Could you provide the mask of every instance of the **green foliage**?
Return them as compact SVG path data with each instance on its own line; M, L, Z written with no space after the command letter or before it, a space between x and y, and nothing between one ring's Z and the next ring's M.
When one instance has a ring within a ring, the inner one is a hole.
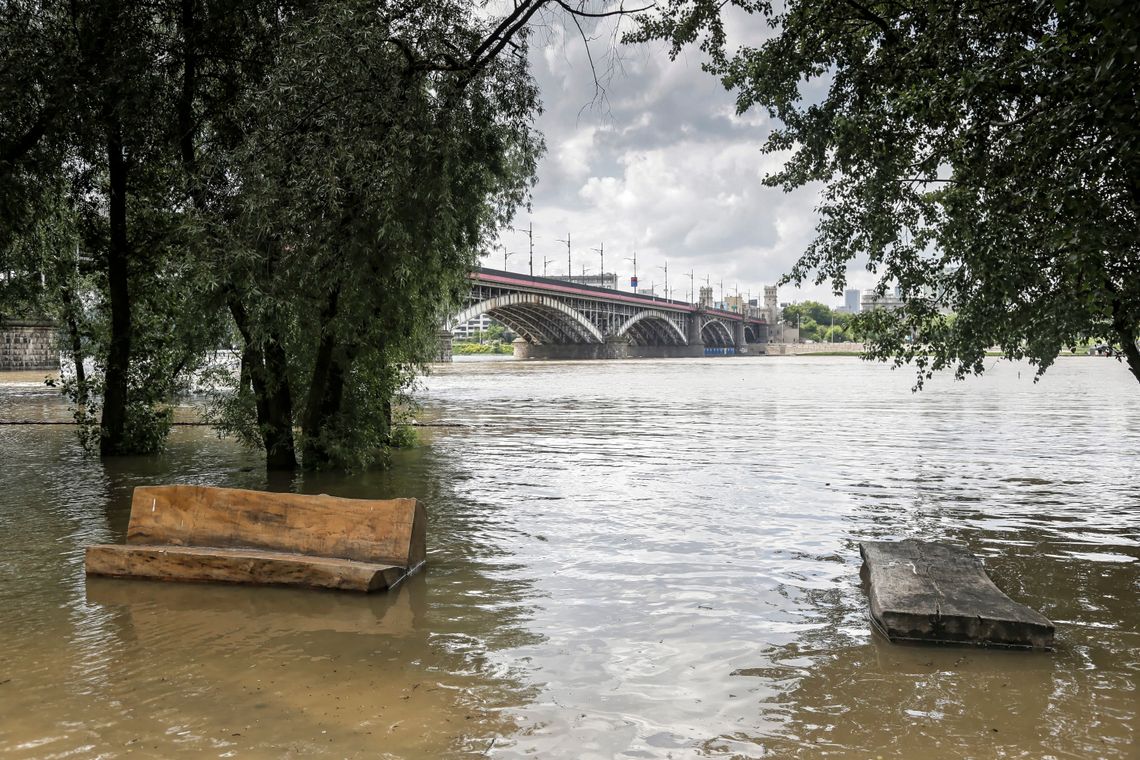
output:
M801 303L790 304L782 310L782 319L786 325L799 327L801 339L819 342L841 342L851 340L859 340L862 333L854 324L853 315L833 310L824 304L814 301L806 301Z
M403 449L414 448L418 442L418 435L416 429L409 424L398 424L393 429L388 442L392 448Z
M367 3L329 3L284 33L283 54L241 107L241 121L251 127L245 143L214 172L237 177L228 201L236 211L218 265L226 267L231 293L246 311L242 332L248 344L278 339L287 358L286 378L300 423L304 467L360 467L379 461L392 433L390 401L410 383L415 369L433 357L442 316L467 286L467 275L497 226L505 222L526 195L542 145L530 124L537 109L537 92L521 58L496 59L478 71L440 71L416 64L481 40L487 32L484 23L469 17L465 3L443 3L393 19Z
M505 326L499 323L492 323L486 329L476 333L476 340L481 343L486 342L502 342L507 331Z
M526 22L544 3L522 5L496 19L459 0L419 4L289 0L61 3L16 1L0 6L0 260L19 275L5 280L0 312L43 311L64 324L79 373L61 385L74 402L83 433L106 455L157 451L169 424L169 404L215 348L237 344L242 358L242 374L217 382L211 418L225 430L266 448L269 467L295 466L293 431L299 425L306 467L362 467L380 460L393 438L392 403L434 351L439 318L467 284L466 276L493 233L526 197L543 143L531 126L539 101L526 67ZM95 376L83 377L83 356L95 358Z
M726 50L720 2L673 0L633 38L671 40L674 52L698 40L711 53L709 67L736 94L739 111L760 107L777 121L765 151L788 156L782 168L766 181L785 190L820 182L824 188L817 235L786 281L831 282L839 294L853 260L880 276L880 292L897 283L906 302L904 309L861 314L859 322L871 337L871 356L917 364L920 380L945 367L960 375L982 371L986 348L997 344L1009 359L1027 359L1044 372L1062 349L1094 340L1116 343L1140 381L1140 235L1140 122L1136 118L1135 82L1140 81L1140 17L1133 4L1116 0L993 3L980 0L927 0L903 4L881 0L789 0L781 5L734 0L729 4L765 16L775 33L735 52ZM941 316L946 308L958 315L953 321Z
M483 343L459 342L453 343L453 354L458 355L501 354L505 355L513 353L513 345L510 343L505 343L497 341Z

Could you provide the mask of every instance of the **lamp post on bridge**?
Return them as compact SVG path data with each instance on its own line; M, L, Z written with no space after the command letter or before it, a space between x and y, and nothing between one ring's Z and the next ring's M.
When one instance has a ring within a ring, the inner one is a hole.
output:
M565 242L567 246L567 261L568 262L567 275L568 279L572 277L571 241L571 236L568 232L566 240L559 239L558 242Z
M694 298L695 294L695 277L694 270L691 270L688 275L690 279L690 286L689 303L696 303Z
M656 267L664 270L665 284L664 283L665 295L665 299L668 300L669 298L668 275L668 265L666 259L665 266Z
M508 259L510 256L517 255L515 252L508 252L505 246L503 246L504 264L504 271L508 271Z
M633 273L631 282L634 294L638 293L637 267L636 250L634 250L632 258L626 258L625 261L632 261L633 265Z
M605 279L604 256L604 240L598 249L591 249L599 253L600 259L600 270L601 286L605 288Z
M554 259L549 259L544 256L543 265L543 278L547 277L547 264L554 261Z
M534 275L534 265L533 227L533 223L531 222L526 230L513 227L507 227L513 231L524 231L528 234L529 248L529 275L533 277Z

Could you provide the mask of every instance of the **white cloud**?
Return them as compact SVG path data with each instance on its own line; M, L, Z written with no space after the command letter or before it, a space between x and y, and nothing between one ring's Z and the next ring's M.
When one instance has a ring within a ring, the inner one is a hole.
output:
M536 37L532 58L546 108L537 124L545 135L549 151L540 165L531 214L524 212L513 223L518 228L535 225L535 274L541 274L543 260L548 258L550 275L566 270L565 234L571 233L574 272L598 270L600 256L593 250L604 243L606 268L627 279L635 250L642 281L663 280L662 266L668 261L671 286L688 293L688 272L756 295L788 271L813 237L817 188L802 188L790 194L762 185L763 176L779 168L787 156L760 153L772 125L766 113L753 111L737 116L733 95L700 68L699 54L688 50L671 63L663 47L609 49L604 43L612 37L604 27L595 33L594 63L604 90L598 95L579 33L554 24ZM780 300L818 299L837 304L828 287L809 286L800 291L783 288ZM735 19L731 31L737 40L766 33L750 20ZM526 252L528 242L524 233L504 231L502 241L510 251ZM851 286L870 287L872 276L857 270L851 277ZM511 269L527 271L526 254L511 258ZM486 259L489 266L502 266L501 253Z

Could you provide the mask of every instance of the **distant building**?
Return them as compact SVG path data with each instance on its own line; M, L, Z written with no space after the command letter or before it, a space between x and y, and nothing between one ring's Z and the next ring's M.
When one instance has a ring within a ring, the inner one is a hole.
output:
M724 300L725 308L727 310L739 313L743 313L744 307L744 297L737 294L737 295L726 296Z
M869 311L879 309L887 309L892 310L901 308L905 302L901 296L900 289L896 287L890 291L879 296L875 291L871 290L864 291L861 296L860 307L861 311Z
M859 289L849 288L844 291L844 308L847 313L859 313L860 307L861 293Z
M709 286L702 286L699 290L699 306L706 308L712 307L713 303L713 289Z
M618 287L616 273L606 273L599 275L590 274L582 275L558 276L551 278L577 284L612 289L616 290Z
M475 338L477 333L483 332L493 325L497 324L496 321L486 314L483 314L462 325L456 326L452 331L453 340L471 340Z
M765 318L769 325L776 325L780 322L779 318L780 314L780 307L778 304L778 297L777 286L764 286L764 306Z

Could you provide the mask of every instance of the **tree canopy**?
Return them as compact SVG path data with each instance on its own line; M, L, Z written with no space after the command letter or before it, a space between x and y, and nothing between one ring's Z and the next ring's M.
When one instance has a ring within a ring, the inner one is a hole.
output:
M784 323L798 328L800 339L822 342L842 342L856 339L859 335L852 325L854 314L835 310L828 306L819 302L809 300L801 303L793 303L783 308L781 316Z
M213 416L220 425L267 449L269 467L295 467L294 428L300 428L305 466L362 466L376 459L391 435L391 402L431 352L437 326L489 236L525 199L543 143L531 125L540 105L526 66L527 22L549 2L522 2L500 13L476 13L466 0L429 3L284 0L103 0L86 4L15 0L0 9L0 263L14 275L3 278L1 313L44 312L64 324L77 377L65 383L90 439L105 455L153 452L165 438L173 395L217 348L237 346L243 370ZM93 358L95 373L86 378L84 359Z
M153 452L164 442L174 397L220 348L237 350L241 374L224 373L211 418L220 428L266 450L269 469L305 467L360 467L377 460L393 437L392 406L422 363L434 355L437 328L491 235L526 198L543 141L533 128L539 97L526 65L529 29L559 13L572 18L623 15L630 11L581 1L525 0L500 6L457 0L411 3L394 0L93 0L14 0L0 4L0 265L0 315L43 313L61 323L76 375L64 382L85 439L105 456Z
M630 38L669 40L674 56L686 45L699 44L708 54L708 68L736 93L739 112L762 107L775 121L764 150L787 157L782 169L767 178L768 184L789 189L821 182L818 233L785 281L831 283L839 295L853 261L878 274L880 293L897 284L907 304L902 308L859 315L873 357L917 364L920 382L936 370L952 368L958 376L982 371L986 348L997 345L1009 359L1027 359L1044 372L1063 349L1095 341L1115 344L1140 382L1140 142L1140 122L1136 117L1140 79L1140 15L1127 0L1018 0L1001 4L979 0L788 0L780 5L761 0L670 0ZM763 17L769 30L731 50L725 16L740 10Z

